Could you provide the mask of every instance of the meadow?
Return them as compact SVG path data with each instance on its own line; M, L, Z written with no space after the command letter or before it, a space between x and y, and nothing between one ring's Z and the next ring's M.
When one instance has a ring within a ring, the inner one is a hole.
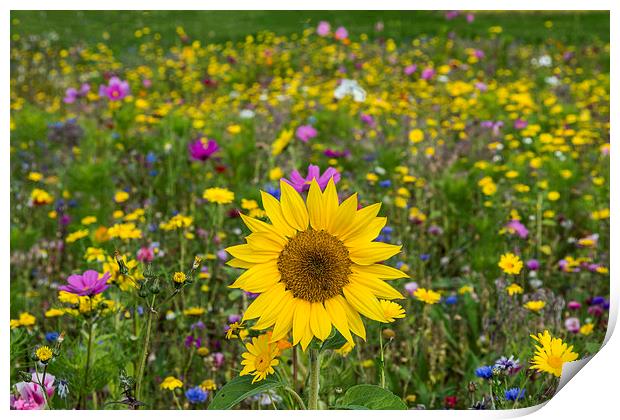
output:
M609 13L594 12L266 12L56 12L11 12L10 163L11 167L10 404L12 409L507 409L536 405L553 397L564 364L597 353L605 335L609 310L610 128Z

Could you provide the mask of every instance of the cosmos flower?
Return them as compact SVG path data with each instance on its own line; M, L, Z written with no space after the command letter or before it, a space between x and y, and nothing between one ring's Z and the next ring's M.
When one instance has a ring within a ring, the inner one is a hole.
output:
M293 187L296 191L300 193L308 190L313 180L316 180L321 190L324 190L331 178L337 184L341 177L340 173L335 168L331 167L327 168L321 175L319 166L313 165L308 166L307 176L304 178L297 170L293 170L290 175L290 180L284 178L280 179Z
M193 141L188 144L188 148L191 159L204 162L219 150L219 146L217 142L212 139L208 139L204 137L199 137Z
M273 342L273 337L269 334L264 334L260 336L252 338L252 342L246 344L247 351L242 354L243 360L241 363L244 367L239 376L250 375L254 376L252 383L263 380L269 375L275 373L274 367L280 363L277 357L279 353L277 343Z
M326 21L320 21L317 27L316 32L319 36L323 37L327 36L330 32L331 28L330 24Z
M348 33L347 29L341 26L342 27L337 28L334 35L337 40L343 40L347 38L348 38Z
M535 345L535 353L531 361L532 366L529 368L541 372L550 373L559 378L562 372L562 367L565 362L570 362L575 360L580 356L572 351L573 346L570 347L559 338L553 338L546 329L544 333L540 333L531 336L538 344Z
M283 339L292 329L294 346L300 342L304 351L314 337L325 341L334 326L349 342L353 341L351 332L364 339L366 334L360 314L377 321L387 322L378 297L389 300L402 298L401 294L383 280L409 277L404 272L377 262L385 261L400 252L401 247L373 241L386 223L386 218L377 216L380 207L378 203L358 210L357 193L339 204L335 183L331 179L323 193L315 179L310 187L306 203L289 183L281 182L282 196L280 202L265 192L261 192L264 207L272 225L241 215L243 220L253 233L246 238L248 243L227 248L228 252L234 257L228 264L235 267L248 269L230 287L260 294L245 312L243 320L258 319L255 329L267 329L274 325L272 341Z
M296 130L296 136L297 138L305 143L309 140L317 136L317 131L313 126L309 125L301 125L303 126L299 126Z
M92 296L101 293L106 290L109 286L107 283L111 276L109 272L106 272L103 276L99 277L99 272L92 270L87 270L81 275L73 274L67 279L68 285L60 286L59 290L64 291L81 296Z
M122 100L130 94L130 88L128 82L120 80L118 77L113 77L109 80L107 85L100 85L99 92L99 97L107 97L111 101L115 101Z
M514 219L510 221L505 225L505 227L509 233L518 235L520 238L524 239L528 237L529 232L528 229L518 220Z
M79 90L71 87L67 89L65 93L65 96L62 101L68 104L75 102L79 98L86 96L90 90L90 86L87 82L81 85Z

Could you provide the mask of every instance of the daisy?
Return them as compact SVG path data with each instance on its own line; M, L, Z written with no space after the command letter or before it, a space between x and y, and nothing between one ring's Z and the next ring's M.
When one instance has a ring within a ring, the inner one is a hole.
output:
M270 342L270 334L264 334L260 336L252 338L252 343L246 343L247 352L242 354L243 360L241 363L244 367L240 374L242 376L250 374L254 376L252 383L263 380L270 374L275 373L274 367L280 363L277 357L279 353L278 343Z
M377 216L380 207L378 203L358 210L356 193L339 204L334 180L330 180L323 193L317 182L312 180L306 203L291 185L285 182L280 183L282 194L280 201L265 192L261 192L264 207L272 225L241 214L243 220L253 233L246 238L247 244L230 247L226 249L234 258L228 262L230 266L247 269L230 287L259 294L244 314L243 321L258 319L254 329L267 329L273 326L272 343L281 339L293 330L293 345L300 343L304 351L314 337L324 341L330 334L333 326L352 344L352 333L365 340L365 327L360 315L381 322L387 322L379 298L390 300L404 298L398 291L383 281L408 277L404 272L377 262L385 261L400 252L402 247L373 241L387 222L386 218Z
M544 333L540 333L530 336L540 344L535 346L536 350L534 356L531 360L532 365L529 369L534 369L540 372L550 373L559 378L562 372L562 367L565 362L571 362L577 359L579 355L572 351L573 346L570 347L559 338L553 338L546 329Z

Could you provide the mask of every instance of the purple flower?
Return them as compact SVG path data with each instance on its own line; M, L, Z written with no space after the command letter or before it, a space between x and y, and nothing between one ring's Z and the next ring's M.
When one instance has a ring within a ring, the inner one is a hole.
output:
M329 180L333 178L334 183L338 183L341 177L339 172L335 168L331 167L324 171L322 175L321 175L319 166L310 164L308 168L307 176L304 178L297 170L291 171L290 180L283 178L281 179L294 187L296 191L300 193L309 189L312 180L315 179L322 191L327 185Z
M339 158L349 156L350 153L349 150L339 151L327 148L324 152L325 157L334 158Z
M514 123L514 128L518 130L521 130L527 127L528 126L528 122L522 119L516 119Z
M360 117L362 122L370 126L371 127L375 127L375 123L376 124L372 116L367 114L361 114L361 116Z
M108 81L108 85L100 85L99 92L100 97L107 96L109 100L114 101L121 100L128 96L130 92L130 88L128 82L120 80L118 77L113 77Z
M233 323L241 321L241 315L237 314L233 314L228 316L228 320L229 324L233 324Z
M472 13L468 13L466 16L466 20L468 23L472 23L475 19L475 15Z
M567 305L568 309L572 310L576 310L580 309L582 305L579 302L575 301L570 301Z
M514 359L514 356L511 355L509 359L503 356L495 361L494 367L502 370L511 375L515 374L520 370L522 366L520 364L519 359Z
M200 137L189 143L188 148L190 156L193 160L201 161L205 161L209 158L215 153L219 150L219 146L216 141L212 139L208 139L204 137Z
M335 33L335 38L338 40L342 40L347 38L348 36L348 31L342 26L338 28Z
M488 87L485 83L481 82L476 82L475 85L476 89L477 89L482 92L486 92L488 88Z
M313 127L310 125L302 125L297 128L296 133L296 137L300 140L304 142L309 142L307 141L317 136L317 130Z
M220 352L217 352L213 354L213 359L214 367L219 368L224 364L224 354Z
M200 347L202 343L201 339L197 337L196 338L191 335L188 335L185 340L184 344L186 348L189 348L193 346L196 348Z
M331 29L331 28L330 24L326 21L320 21L317 27L316 32L319 36L323 37L328 35Z
M101 277L99 277L99 272L92 270L87 270L81 275L73 274L67 278L68 285L62 286L58 289L81 296L92 296L101 293L106 290L109 286L107 282L111 277L109 272L107 272Z
M67 104L75 102L75 100L86 95L90 90L90 86L87 82L81 85L79 90L71 87L66 90L64 99L62 100Z
M432 67L428 67L423 70L421 75L422 79L427 80L428 80L432 79L435 74L435 71Z
M580 323L579 319L575 317L570 317L572 318L567 318L565 321L565 326L568 331L572 333L578 333L580 329Z
M404 285L405 290L406 290L412 297L414 293L418 288L418 284L415 282L409 282Z
M414 73L417 69L417 65L413 64L406 66L404 70L405 75L409 76L410 75Z
M524 239L528 237L529 232L528 230L519 220L513 219L505 225L505 227L508 231L509 233L513 234L517 234L520 238Z
M533 271L537 271L540 267L540 263L535 259L531 259L527 261L526 265L529 270Z

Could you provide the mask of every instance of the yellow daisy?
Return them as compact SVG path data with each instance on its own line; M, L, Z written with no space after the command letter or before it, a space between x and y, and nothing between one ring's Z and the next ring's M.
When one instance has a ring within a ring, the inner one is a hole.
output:
M520 258L516 255L512 253L508 253L501 255L500 261L497 265L507 274L511 274L518 275L523 267L523 263Z
M220 204L227 204L231 203L234 199L234 193L229 190L224 188L215 187L207 189L203 192L203 198L209 202Z
M533 301L529 301L524 304L524 307L534 312L538 312L543 309L546 305L546 302L540 300L537 300Z
M183 382L180 380L172 376L169 376L164 379L160 385L161 390L162 389L173 390L178 388L183 387Z
M389 322L394 322L398 318L405 318L405 311L402 306L397 303L390 301L381 299L380 302L382 308L384 312L384 315L388 323Z
M278 343L270 342L270 333L252 338L252 342L246 344L247 352L242 354L243 360L241 363L244 367L240 374L242 376L250 374L254 376L252 383L265 379L267 375L275 373L274 367L280 363L277 357L279 353Z
M432 290L423 288L419 288L414 292L414 296L419 300L428 304L435 304L439 302L441 298L441 294Z
M380 207L378 203L359 210L356 193L339 204L335 183L331 179L323 192L313 179L305 203L300 195L287 182L280 182L281 196L280 202L269 193L261 192L264 209L272 224L240 215L252 233L246 238L247 244L226 248L234 258L228 262L230 266L247 269L230 287L260 294L248 308L242 321L258 319L255 329L267 329L273 326L272 342L282 339L292 330L293 334L293 345L300 343L304 351L314 337L324 341L330 334L333 325L349 342L353 342L351 331L365 340L365 328L360 315L382 322L388 322L378 298L391 299L403 298L400 292L383 281L409 277L401 271L377 262L386 260L400 252L401 247L373 241L387 222L385 217L377 217Z
M534 356L531 361L532 366L529 368L542 372L551 373L557 377L561 377L562 367L565 362L570 362L576 360L579 355L572 351L573 346L570 347L559 338L553 338L546 329L545 332L530 336L540 344L535 346L536 350Z

